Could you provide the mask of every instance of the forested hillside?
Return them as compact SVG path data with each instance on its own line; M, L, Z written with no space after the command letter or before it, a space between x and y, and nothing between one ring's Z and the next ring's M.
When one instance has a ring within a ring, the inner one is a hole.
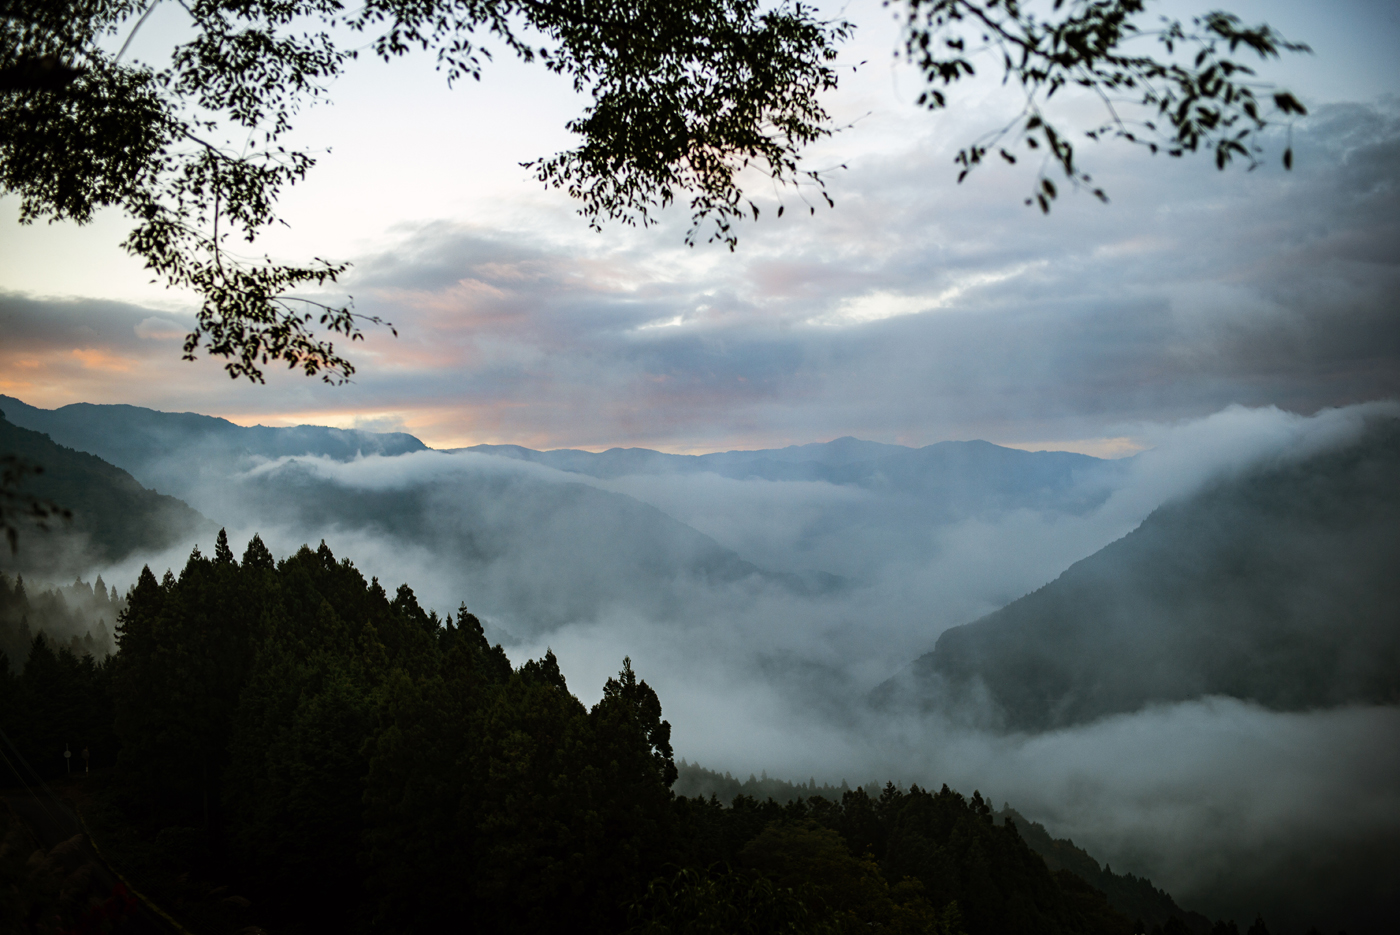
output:
M875 698L885 705L907 701L1006 729L1043 731L1149 705L1222 694L1286 711L1358 703L1400 703L1400 463L1400 419L1376 417L1358 442L1314 456L1265 466L1243 476L1224 479L1190 499L1158 508L1136 531L1068 569L1057 580L979 621L949 630L905 675L882 686Z
M0 414L0 453L15 456L43 471L26 475L17 490L52 502L73 512L71 522L51 519L49 533L22 525L19 532L22 548L12 554L7 546L0 548L0 568L14 573L39 572L49 579L69 577L95 567L108 566L132 554L165 549L200 531L215 532L207 519L180 500L143 487L129 473L93 455L57 444L45 435L16 426Z
M30 595L21 575L12 580L0 571L0 650L12 668L22 668L27 659L34 637L42 632L50 644L65 646L78 657L89 655L100 660L115 651L114 631L117 619L125 604L114 587L109 590L100 575L91 586L80 579L65 587L44 589Z
M1184 930L1205 935L1215 929L1209 919L1198 913L1182 909L1168 893L1154 886L1150 880L1128 873L1116 874L1110 866L1101 866L1088 852L1074 845L1072 840L1054 838L1043 825L1029 820L1006 804L996 815L999 820L1013 822L1024 840L1046 863L1051 870L1071 872L1105 894L1110 903L1123 914L1143 923L1144 928L1173 926L1173 920Z
M406 584L392 595L322 545L276 562L256 536L238 561L221 533L212 557L194 552L179 576L143 572L122 613L119 653L101 665L37 638L21 675L0 674L0 725L27 762L51 781L63 775L63 743L91 748L99 796L88 805L99 839L160 897L212 934L257 924L270 932L425 931L578 932L742 932L1131 933L1132 923L1078 876L1049 869L1009 824L998 824L980 795L887 786L875 797L861 789L780 804L739 795L732 803L673 795L677 771L659 698L625 659L592 708L572 695L552 654L514 668L465 607L444 619L423 610Z
M1112 907L1127 917L1141 923L1144 932L1172 924L1173 919L1186 931L1206 935L1214 927L1205 916L1182 909L1169 894L1153 885L1151 881L1131 874L1117 874L1068 840L1054 838L1043 825L1030 821L1008 805L993 814L997 822L1014 824L1019 835L1052 871L1067 870L1103 892ZM819 785L813 778L806 783L795 783L763 774L750 776L742 781L726 772L716 772L682 759L678 764L678 777L673 789L679 795L705 799L713 796L726 804L745 799L761 800L770 799L781 805L817 798L841 802L852 789L843 779L839 786ZM881 786L873 783L860 788L866 796L876 798L882 794Z

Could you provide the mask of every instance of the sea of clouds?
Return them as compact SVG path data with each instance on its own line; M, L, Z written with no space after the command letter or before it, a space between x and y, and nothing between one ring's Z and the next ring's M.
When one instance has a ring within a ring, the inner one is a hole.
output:
M1347 445L1359 437L1368 416L1400 413L1395 403L1370 403L1304 416L1272 408L1231 407L1199 420L1137 426L1150 447L1113 471L1093 475L1096 507L1071 513L1015 507L939 523L871 488L806 481L733 480L712 474L645 474L604 480L490 455L428 451L396 457L278 459L185 493L195 507L228 527L236 550L257 531L278 556L321 541L390 588L408 581L424 604L445 614L465 601L517 664L553 649L574 692L591 703L626 655L662 698L678 754L713 769L854 784L890 780L984 792L1082 845L1117 869L1149 876L1189 907L1241 919L1266 906L1277 915L1336 914L1337 893L1373 899L1400 875L1400 709L1364 707L1284 714L1232 699L1204 698L1038 735L987 734L933 716L871 711L864 694L930 648L946 628L969 622L1054 579L1061 571L1130 531L1153 509L1223 477ZM110 582L132 581L142 562L180 569L187 547L102 571ZM840 575L836 588L806 590L761 571ZM709 574L725 549L753 565L753 573ZM632 532L647 536L644 555L627 544Z

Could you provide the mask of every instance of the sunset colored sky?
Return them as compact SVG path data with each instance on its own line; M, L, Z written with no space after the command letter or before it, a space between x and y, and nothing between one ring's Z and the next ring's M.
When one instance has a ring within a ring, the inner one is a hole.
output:
M1048 218L1023 206L1032 171L989 165L959 187L951 156L1016 109L1015 94L991 79L969 84L947 113L919 112L916 75L890 58L900 35L889 11L870 1L840 8L861 27L842 62L854 66L828 103L845 131L810 151L809 166L828 169L835 209L804 210L813 193L778 193L754 179L762 220L742 227L738 250L683 244L686 218L676 213L652 229L589 231L565 195L541 190L519 163L571 145L564 126L582 104L554 75L502 58L476 82L448 90L426 60L361 64L332 89L333 104L304 114L296 141L331 152L281 204L289 226L258 246L288 260L320 256L355 263L344 285L360 312L394 321L400 337L375 329L352 351L357 380L341 388L278 372L263 387L228 381L216 360L180 361L180 342L190 321L190 297L161 289L117 247L127 227L115 211L86 226L18 226L16 199L0 199L0 391L45 408L86 400L221 415L243 424L324 424L410 431L435 447L511 442L538 448L640 446L683 452L802 443L848 435L915 446L957 437L1121 456L1145 444L1144 426L1206 415L1233 403L1303 411L1400 394L1400 194L1400 14L1392 2L1255 2L1226 6L1313 45L1316 55L1271 66L1265 76L1286 82L1313 111L1293 127L1296 170L1279 168L1280 134L1256 171L1216 171L1208 157L1174 161L1122 145L1083 146L1082 159L1112 203L1067 191ZM179 5L166 4L139 37L132 53L152 60L180 36ZM1180 16L1201 10L1176 2L1163 9Z

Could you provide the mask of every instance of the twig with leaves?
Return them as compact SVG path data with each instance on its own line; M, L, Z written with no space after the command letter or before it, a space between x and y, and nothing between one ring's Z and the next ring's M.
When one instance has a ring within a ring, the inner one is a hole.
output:
M1233 14L1215 11L1193 19L1190 25L1162 16L1153 29L1140 26L1150 0L1053 0L1051 18L1041 19L1021 0L908 0L905 22L905 52L931 85L918 100L931 110L947 107L946 88L976 73L972 58L985 51L1000 63L1004 82L1016 81L1024 95L1025 104L1017 118L957 153L960 182L993 151L1011 165L1019 161L1006 137L1013 136L1028 150L1044 154L1035 189L1027 201L1047 213L1058 192L1045 167L1055 165L1073 186L1088 186L1101 201L1108 197L1080 167L1071 135L1047 115L1044 105L1061 89L1077 87L1093 91L1106 109L1106 121L1084 132L1089 140L1117 138L1177 157L1203 149L1214 151L1216 166L1223 169L1239 156L1255 167L1263 150L1257 139L1275 114L1285 118L1306 114L1306 108L1292 93L1258 82L1253 67L1234 56L1244 50L1262 59L1278 58L1282 52L1310 52L1307 45L1288 41L1266 24L1248 28ZM1165 57L1129 53L1128 42L1155 40ZM1129 123L1120 110L1126 104L1145 114L1142 120ZM1291 145L1281 155L1284 168L1292 168Z

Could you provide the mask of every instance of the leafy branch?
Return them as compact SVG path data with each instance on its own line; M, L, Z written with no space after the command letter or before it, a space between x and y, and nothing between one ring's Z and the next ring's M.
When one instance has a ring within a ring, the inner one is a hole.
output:
M1092 185L1092 178L1080 168L1071 134L1047 116L1044 106L1062 88L1077 87L1093 91L1105 107L1106 121L1084 133L1088 139L1117 138L1177 157L1202 150L1213 151L1217 167L1223 169L1238 157L1254 168L1262 151L1257 138L1272 118L1306 114L1306 109L1292 93L1258 82L1253 68L1235 55L1245 51L1262 60L1311 51L1305 44L1290 42L1265 24L1247 28L1237 16L1217 10L1191 20L1190 26L1162 16L1155 29L1145 29L1136 22L1147 13L1148 0L1054 0L1051 19L1041 19L1020 0L909 0L905 19L905 52L930 83L917 102L933 110L948 105L944 89L975 73L973 58L983 52L999 60L1005 82L1015 79L1026 101L1015 120L961 150L956 157L960 182L993 151L1009 164L1019 161L1007 136L1044 157L1034 193L1027 201L1047 213L1058 192L1043 165L1055 164L1072 185ZM1139 39L1155 41L1165 55L1128 54L1126 45ZM1145 118L1129 124L1119 112L1127 104L1145 112ZM1293 166L1291 145L1281 156L1285 169ZM1108 195L1096 186L1091 193L1105 201Z
M119 206L137 223L122 245L168 286L193 290L201 304L183 354L224 357L229 376L262 382L265 367L276 362L338 384L355 372L332 339L361 340L361 325L388 323L298 294L337 283L350 267L318 259L302 264L236 260L227 245L231 236L253 243L277 218L279 192L304 179L316 159L280 144L303 108L317 101L360 51L342 42L345 29L368 35L367 49L386 61L416 50L434 50L449 83L479 74L491 55L483 39L571 78L576 89L592 93L595 102L569 128L583 138L579 148L531 163L542 183L570 190L593 227L603 218L647 224L656 209L689 194L695 231L708 219L715 223L715 236L735 245L731 222L748 211L736 177L746 166L758 166L785 182L822 180L797 168L800 147L832 131L816 97L836 84L833 45L850 33L849 23L820 24L802 4L760 13L756 0L372 0L350 11L337 0L179 0L195 31L160 70L121 59L151 8L142 0L0 0L0 191L19 194L22 219L90 221L99 208ZM99 47L103 36L125 34L115 57ZM240 148L216 142L220 134L247 138Z
M276 222L279 193L303 180L316 158L280 143L304 108L316 102L363 49L387 61L416 50L434 51L449 84L480 76L494 44L567 78L592 101L567 128L580 138L578 146L525 164L545 186L567 191L592 228L608 220L648 227L660 211L680 201L691 211L686 241L737 243L736 222L760 214L740 178L755 171L776 188L815 189L830 206L823 172L801 166L803 148L836 132L822 98L837 86L836 47L852 35L850 22L822 20L799 0L761 9L759 0L367 0L351 11L338 0L178 0L194 31L160 70L122 57L151 9L150 0L0 0L0 192L19 195L22 222L70 219L83 224L104 207L121 207L136 223L123 245L168 286L194 290L201 304L183 354L223 356L229 376L259 381L274 362L335 383L349 380L355 369L334 342L362 340L361 325L386 323L301 295L337 283L350 267L322 259L300 264L238 259L227 247L232 236L250 243ZM1173 155L1210 149L1221 168L1237 158L1258 164L1258 135L1274 117L1306 113L1294 95L1262 85L1237 52L1265 59L1307 48L1221 12L1143 29L1148 0L1053 0L1050 18L1038 18L1021 0L904 0L905 52L929 80L921 105L946 107L945 89L973 74L976 55L992 54L1026 99L1016 119L958 153L959 181L994 152L1014 164L1017 144L1044 157L1030 202L1047 212L1058 191L1046 168L1057 165L1073 186L1093 184L1079 165L1073 133L1048 117L1044 104L1064 87L1080 87L1097 93L1107 116L1086 138L1119 138ZM1138 41L1154 41L1161 58L1128 51ZM101 39L125 34L118 54L105 52ZM358 48L343 42L346 30L368 37ZM1135 123L1121 116L1127 105L1148 115ZM218 142L221 135L245 140L240 146Z

